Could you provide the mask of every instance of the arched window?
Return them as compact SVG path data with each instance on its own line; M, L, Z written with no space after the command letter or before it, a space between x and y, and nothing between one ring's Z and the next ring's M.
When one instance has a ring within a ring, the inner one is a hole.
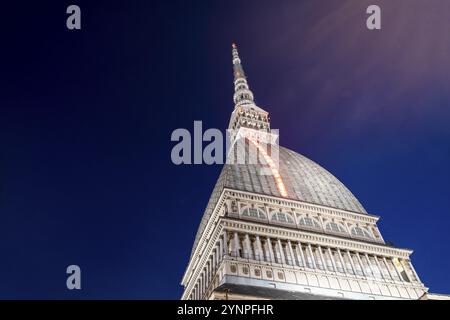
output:
M299 220L299 225L306 227L320 229L320 226L318 222L314 219L310 217L306 216L302 216Z
M326 224L325 228L328 232L329 231L337 233L346 233L345 229L342 225L335 222L330 222Z
M255 218L260 219L266 219L266 216L262 210L257 208L247 208L243 210L242 215L242 216L247 217Z
M285 213L281 212L276 212L275 214L274 212L271 218L271 221L285 223L294 224L294 222L291 216Z
M372 238L372 237L367 230L358 226L356 226L351 229L351 233L353 236L367 238Z

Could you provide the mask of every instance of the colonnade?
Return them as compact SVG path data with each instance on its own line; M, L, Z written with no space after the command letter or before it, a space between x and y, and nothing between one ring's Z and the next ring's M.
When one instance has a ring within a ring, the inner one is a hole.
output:
M303 242L235 232L223 232L213 248L211 253L199 276L191 295L191 299L203 299L216 274L220 262L226 257L231 259L244 260L251 262L262 262L283 267L298 267L302 269L310 269L350 276L357 276L376 279L380 281L418 282L419 279L410 261L382 256L377 256L367 253L322 246Z

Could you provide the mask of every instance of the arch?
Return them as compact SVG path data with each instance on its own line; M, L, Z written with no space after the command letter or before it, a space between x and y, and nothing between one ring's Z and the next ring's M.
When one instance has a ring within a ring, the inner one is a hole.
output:
M331 221L325 224L325 230L330 232L339 233L347 233L347 232L344 226L340 223L332 221Z
M311 228L319 229L321 228L319 223L318 220L309 216L300 216L298 223L299 225L304 227Z
M259 219L266 219L266 214L261 209L257 208L247 207L242 212L242 216L247 217Z
M351 235L356 237L367 238L372 239L373 238L370 234L368 230L359 226L353 226L351 229Z
M294 224L294 221L290 214L289 214L282 212L277 211L277 212L272 213L271 217L271 221L274 222L285 223L290 224Z

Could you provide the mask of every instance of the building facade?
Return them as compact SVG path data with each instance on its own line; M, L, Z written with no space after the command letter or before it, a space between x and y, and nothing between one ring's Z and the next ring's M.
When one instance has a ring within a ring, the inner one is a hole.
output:
M230 160L225 164L214 188L198 230L188 265L182 280L184 291L182 298L191 300L202 299L420 299L428 290L420 280L410 260L412 250L394 247L386 244L377 226L379 217L368 213L352 193L334 176L316 163L297 153L281 146L266 153L260 141L273 143L277 137L270 129L269 113L256 105L241 63L236 45L232 49L235 92L233 98L235 106L230 118L231 142L243 142L246 147L243 152L247 157L252 145L259 153L261 161L257 163L236 163Z

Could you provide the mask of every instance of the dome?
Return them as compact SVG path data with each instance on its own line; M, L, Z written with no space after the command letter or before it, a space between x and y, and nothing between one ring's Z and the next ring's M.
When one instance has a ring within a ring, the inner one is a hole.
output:
M363 207L353 194L335 177L325 169L316 163L302 155L286 148L280 146L279 153L279 172L282 178L288 194L287 198L324 206L360 213L367 213ZM273 175L259 175L260 166L256 165L226 165L223 170L226 171L226 180L224 186L233 189L281 197L274 179Z
M360 213L367 214L365 209L345 185L325 169L316 163L302 155L286 148L280 146L279 151L279 172L283 180L288 196L284 198ZM194 250L220 196L223 189L225 188L278 197L282 197L279 191L272 175L261 175L260 172L262 165L252 164L225 164L223 168L210 198L199 227L193 248Z

